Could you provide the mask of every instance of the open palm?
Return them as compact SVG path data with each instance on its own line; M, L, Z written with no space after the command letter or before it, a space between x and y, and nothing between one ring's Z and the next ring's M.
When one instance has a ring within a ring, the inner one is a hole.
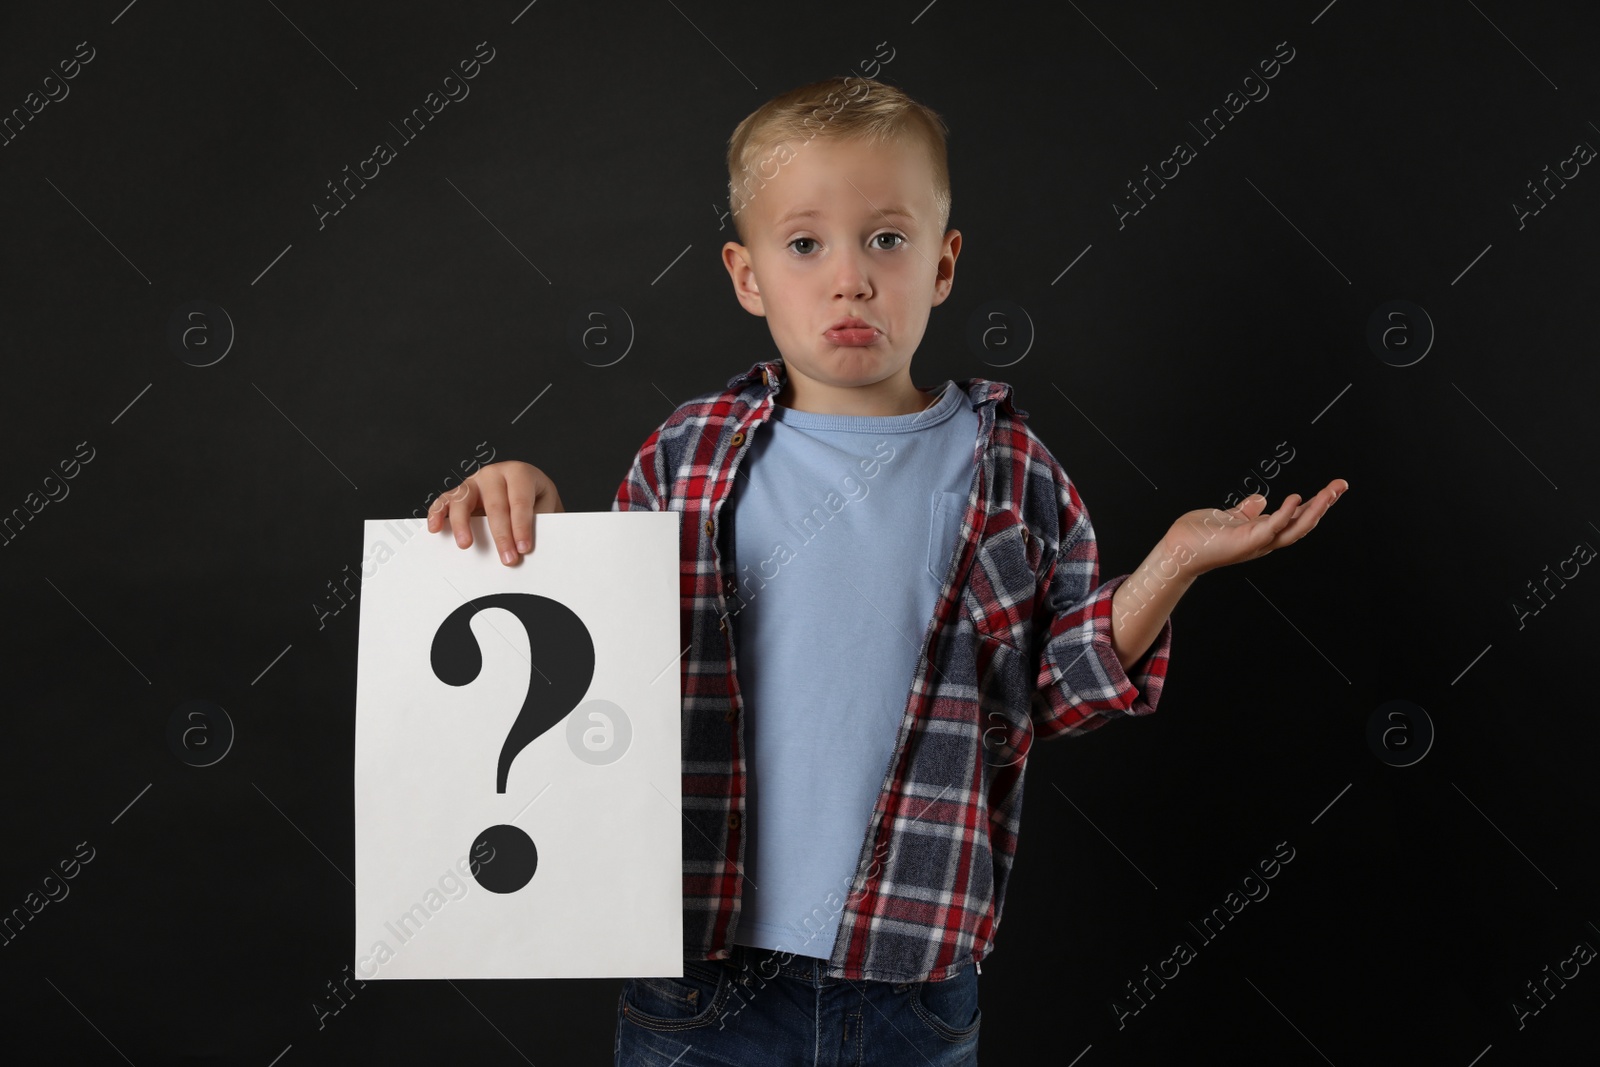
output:
M1255 494L1231 509L1203 508L1186 513L1174 523L1163 542L1164 548L1192 576L1224 566L1256 558L1297 541L1314 528L1329 508L1348 488L1348 481L1336 478L1309 500L1301 501L1299 494L1289 494L1276 511L1268 513L1266 497Z

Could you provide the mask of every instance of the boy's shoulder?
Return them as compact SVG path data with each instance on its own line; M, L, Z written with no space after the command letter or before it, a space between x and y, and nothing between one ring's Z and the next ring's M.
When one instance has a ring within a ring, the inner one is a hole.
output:
M714 424L742 422L759 407L767 397L778 392L784 381L783 361L778 358L757 362L746 370L730 378L722 388L701 393L679 404L662 425L662 429L688 424L701 428Z

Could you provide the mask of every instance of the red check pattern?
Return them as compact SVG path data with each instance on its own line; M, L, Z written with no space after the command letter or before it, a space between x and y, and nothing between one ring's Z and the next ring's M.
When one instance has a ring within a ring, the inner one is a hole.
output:
M1166 673L1171 639L1170 618L1142 658L1126 673L1111 647L1112 597L1126 575L1099 584L1096 541L1086 508L1066 473L1025 422L1027 413L1012 405L1010 385L975 378L959 381L980 414L972 483L957 550L926 631L890 766L863 840L852 890L837 908L841 923L827 973L836 977L899 982L941 980L992 951L1018 837L1026 757L1033 740L1083 735L1116 718L1154 712ZM718 391L684 401L645 441L613 502L613 509L682 511L681 598L682 791L685 955L701 960L728 958L741 909L748 767L729 613L738 609L736 575L722 536L722 509L753 437L770 416L785 373L781 358L757 363Z

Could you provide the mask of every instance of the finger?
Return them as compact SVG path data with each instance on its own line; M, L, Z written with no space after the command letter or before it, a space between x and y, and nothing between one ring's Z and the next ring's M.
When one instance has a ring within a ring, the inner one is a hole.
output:
M448 515L458 547L468 548L472 543L470 520L475 511L479 511L479 486L475 476L447 494L448 499Z
M1236 505L1231 511L1250 518L1258 517L1267 507L1267 497L1263 494L1253 494Z
M448 511L452 498L451 492L458 492L459 488L450 492L438 494L432 501L427 512L427 531L432 532L438 532L443 529L444 524L448 519Z
M1318 514L1312 518L1312 526L1343 493L1337 487L1340 480L1335 479L1328 484L1313 497L1300 503L1295 509L1293 517L1297 518L1308 508L1315 507L1319 509Z
M564 510L556 486L546 477L542 477L539 485L536 505L534 509L535 513L547 513L560 512Z
M482 511L486 516L490 534L501 562L506 565L514 565L519 558L512 539L511 524L511 503L509 499L508 480L498 470L492 474L480 471L480 493L482 500Z
M513 526L519 549L525 554L533 551L536 540L536 525L535 518L537 514L558 512L564 510L553 482L541 474L536 474L523 495L527 499L525 504L512 507Z
M1325 500L1327 505L1331 506L1343 493L1348 487L1348 483L1339 478L1331 481L1319 491L1313 499L1319 501Z
M1258 554L1264 554L1289 542L1284 540L1283 533L1288 524L1293 521L1296 495L1291 493L1275 512L1257 517L1250 525L1247 535L1258 543Z
M1320 520L1340 497L1344 490L1348 488L1348 482L1344 482L1344 489L1337 488L1337 483L1342 480L1330 481L1323 491L1319 492L1313 502L1317 506L1310 516L1310 525L1307 530L1316 526Z
M1332 481L1315 495L1307 504L1316 504L1321 505L1324 511L1339 499L1348 487L1348 483L1343 481L1343 488L1339 488L1342 480L1337 479Z
M1331 499L1320 493L1316 497L1297 506L1291 520L1278 531L1275 547L1294 543L1315 527L1331 505Z
M533 551L535 541L533 516L536 512L550 508L541 506L543 494L537 485L512 485L508 485L509 521L515 550L524 555Z

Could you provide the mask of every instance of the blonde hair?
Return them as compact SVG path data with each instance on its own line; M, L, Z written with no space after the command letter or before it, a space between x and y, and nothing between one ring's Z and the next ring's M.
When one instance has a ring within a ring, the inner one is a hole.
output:
M747 240L741 217L744 208L796 152L785 143L803 139L801 146L818 136L861 140L874 145L890 141L922 144L928 151L941 236L946 231L952 202L946 143L948 130L940 115L895 87L873 79L845 76L819 81L790 90L766 102L739 123L728 142L729 206L741 244Z

